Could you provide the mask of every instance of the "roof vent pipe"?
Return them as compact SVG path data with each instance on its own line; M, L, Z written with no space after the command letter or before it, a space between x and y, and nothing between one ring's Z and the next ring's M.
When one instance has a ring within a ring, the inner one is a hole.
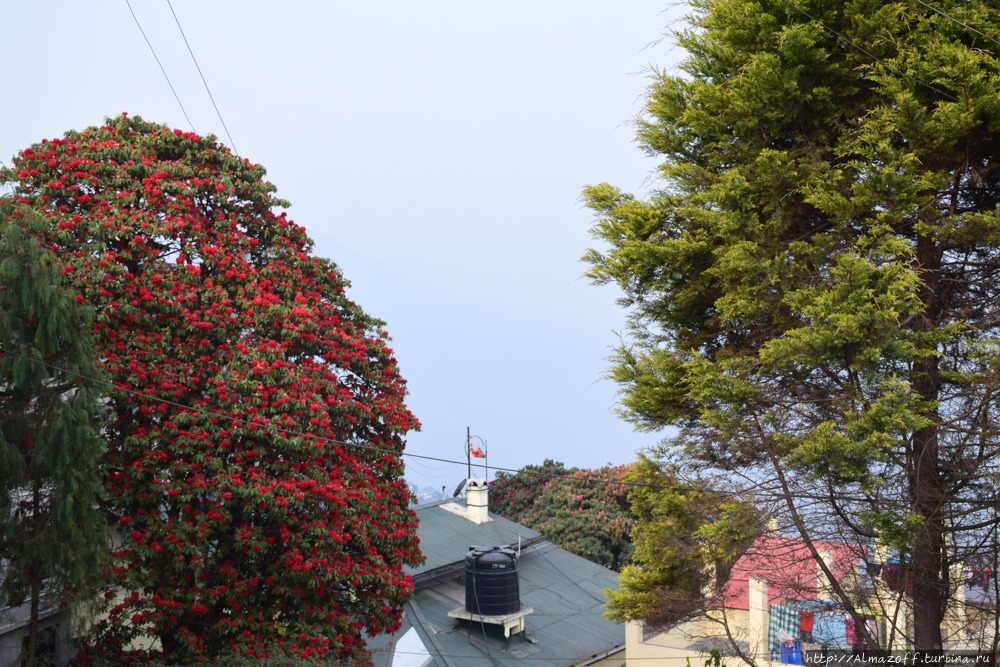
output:
M488 487L485 479L471 478L468 480L466 504L468 517L473 521L477 523L484 523L489 521L488 510Z

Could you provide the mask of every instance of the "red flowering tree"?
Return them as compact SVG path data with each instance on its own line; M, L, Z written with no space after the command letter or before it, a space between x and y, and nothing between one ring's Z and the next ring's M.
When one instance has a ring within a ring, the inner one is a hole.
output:
M584 558L618 571L631 561L634 550L630 534L635 522L631 513L627 487L621 483L631 466L607 466L595 470L566 469L562 463L547 458L541 466L529 465L514 474L499 472L490 486L490 508L500 515L543 533L549 541Z
M295 655L318 658L363 657L362 631L372 634L395 628L413 587L401 568L421 560L400 459L404 434L419 425L403 403L406 391L381 324L344 296L345 280L332 262L313 256L305 230L271 209L288 204L276 198L263 168L232 155L211 136L205 138L122 115L104 125L25 148L0 175L14 190L5 203L8 216L23 204L49 219L43 241L60 256L73 287L96 312L94 336L106 372L118 389L112 392L104 469L108 512L122 537L113 554L117 591L109 596L110 617L99 629L100 647L114 652L141 635L156 638L166 658L183 659L230 650L256 656L277 647Z

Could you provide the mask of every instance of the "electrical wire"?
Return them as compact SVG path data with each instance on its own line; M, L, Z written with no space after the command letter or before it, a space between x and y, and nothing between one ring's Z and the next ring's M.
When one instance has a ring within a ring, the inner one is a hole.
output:
M0 345L0 354L7 354L40 364L50 369L119 391L195 413L228 420L242 424L251 425L258 429L300 436L322 442L326 442L342 446L419 459L461 465L466 465L466 462L406 452L358 443L353 443L286 428L270 424L257 423L241 418L214 411L187 405L154 396L109 382L81 374L4 348ZM592 479L595 482L620 486L646 487L682 491L705 491L696 487L662 486L616 481ZM574 476L545 473L528 473L544 477L574 480L587 479ZM522 472L515 469L492 466L492 469L515 473ZM474 464L475 467L484 467L484 464Z
M209 87L184 32L180 22L172 6L170 0L166 1L173 15L189 52L201 78L215 110L221 122L235 154L239 158L239 153L213 97Z
M579 582L569 576L549 560L545 552L540 549L545 544L544 542L530 545L525 549L532 549L536 554L541 556L548 563L550 567L561 575L590 597L603 604L606 600L599 598L591 592L582 587Z
M220 417L244 424L253 423L246 420L216 412L184 405L105 382L48 364L42 361L0 348L0 352L43 364L48 367L68 374L151 400L168 404L181 409ZM350 443L269 425L254 424L258 428L276 430L345 446L407 456L412 458L436 461L459 465L464 462L425 456L355 443ZM870 53L789 1L781 0L800 12L854 48L898 74L954 101L959 101L955 97L897 69ZM239 154L185 34L171 2L166 0L213 105L237 156ZM197 132L153 47L141 26L128 0L125 1L134 20L163 74L188 123L193 131ZM659 488L686 491L704 491L693 487L671 487L583 478L575 476L541 473L527 473L546 477L588 481L626 486ZM913 0L957 24L1000 46L1000 41L987 35L921 0ZM443 657L464 658L477 658L482 656L435 653ZM543 661L566 660L562 658L525 657L520 659ZM556 570L545 554L537 549L538 545L529 545ZM494 466L495 470L518 473L522 471ZM593 597L575 581L566 577L579 588ZM647 659L661 660L665 658L634 658L630 660L642 660ZM488 658L496 664L486 644ZM403 651L395 651L401 654L424 655ZM484 644L487 638L483 627ZM472 464L482 468L482 464ZM674 659L684 659L681 655Z
M430 466L423 464L418 461L414 461L414 463L427 470L438 472L447 470L449 472L454 470L455 466L453 465L449 465L438 467Z
M439 474L431 474L417 470L408 471L414 475L419 475L421 479L430 480L438 480L447 478L451 478L451 476L455 471L456 466L452 466L450 471ZM409 462L413 463L416 462L412 460Z
M252 426L261 430L293 435L352 448L464 466L467 462L407 452L370 445L339 440L270 424L258 423L212 410L190 406L147 394L142 392L78 373L4 348L0 345L0 354L7 354L40 364L50 369L122 392L198 414L229 420L233 422ZM644 488L695 493L712 492L710 488L675 485L659 485L633 482L605 480L594 477L519 470L505 467L490 466L494 470L537 477L632 488ZM808 500L827 501L833 499L850 502L867 502L869 498L839 494L813 494L800 492L788 494L791 498ZM986 500L954 498L943 501L963 504L996 507L1000 500ZM760 489L758 493L780 499L787 498L784 493ZM472 463L473 467L485 468L485 464Z
M789 0L781 0L785 4L801 13L854 48L898 74L908 79L913 82L924 86L934 92L957 102L961 100L935 87L901 71L872 54L835 30L817 19L793 3Z
M1000 45L1000 41L982 32L970 26L942 11L930 5L922 0L913 0L916 2L961 26L987 39L996 44Z
M488 639L485 629L485 624L483 620L482 608L479 602L476 584L476 562L474 559L472 577L472 586L476 609L476 615L479 616L480 624L483 637L484 646L486 647L487 655L491 662L495 665L497 664L493 657L489 646Z
M185 109L164 68L157 55L152 45L141 26L132 8L129 0L125 0L134 20L163 74L173 94L181 109L184 116L191 128L193 132L197 133L193 124L187 114Z
M467 462L423 455L338 440L278 427L268 424L253 424L256 428L292 434L349 447L374 451L412 458L464 466ZM0 348L0 351L43 364L47 367L125 392L193 412L222 418L249 425L249 421L221 413L188 406L78 374L17 353ZM604 480L593 478L537 472L524 473L522 470L493 466L494 470L517 474L521 473L543 478L572 480L634 488L652 488L688 492L703 492L707 489L695 487L655 485L632 482ZM893 67L859 46L788 0L781 1L798 11L854 48L898 74L954 101L959 99ZM235 153L239 154L176 14L171 3L167 0L168 4L187 47ZM192 129L194 128L154 49L145 34L128 0L125 1L133 17ZM996 41L919 0L914 0L987 38ZM809 494L794 494L794 497L802 499L827 500L828 496ZM971 499L956 499L961 503L994 505L995 501L979 501ZM860 497L836 496L841 500L861 502L867 499ZM485 468L484 464L472 463L476 467ZM778 497L783 494L771 492L772 496Z

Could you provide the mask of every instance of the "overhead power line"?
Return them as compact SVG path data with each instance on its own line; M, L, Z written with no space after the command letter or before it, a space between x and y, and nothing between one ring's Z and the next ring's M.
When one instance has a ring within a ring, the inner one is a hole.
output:
M239 153L213 97L206 80L202 72L177 16L171 4L170 0L166 1L173 15L189 52L193 60L218 116L222 124L230 143L237 157L239 157Z
M260 423L215 411L183 404L85 375L0 347L0 354L7 354L42 365L50 369L125 393L137 396L150 401L157 402L195 413L252 426L258 429L299 436L342 446L419 459L460 465L465 466L469 462L417 454L364 444L348 442L269 424ZM696 487L660 486L620 481L589 479L595 482L618 486L645 487L694 492L708 490ZM526 473L543 477L573 480L588 479L570 475L563 475L548 473ZM491 470L517 473L522 471L490 465ZM471 463L473 467L486 468L485 464Z
M163 74L173 94L181 109L184 116L193 132L197 133L196 129L188 116L182 103L154 49L152 45L141 26L130 4L129 0L125 0L134 20Z
M260 423L214 411L183 404L78 373L4 348L0 345L0 354L7 354L39 364L53 370L122 392L191 412L251 426L257 429L288 434L357 449L465 466L468 462L406 452L359 443L353 443L270 424ZM711 488L673 485L660 485L614 480L606 480L593 477L522 470L489 465L489 469L538 477L601 484L612 486L636 488L648 488L686 492L713 492ZM780 499L788 497L804 500L827 501L831 499L852 502L869 502L870 498L836 494L784 493L760 489L756 492ZM996 506L1000 500L985 500L954 498L946 498L942 501L960 504ZM487 468L486 464L472 463L473 467Z
M1000 41L976 29L940 10L930 5L922 0L914 0L918 3L957 24L987 39L996 44L1000 45Z
M934 92L957 102L961 101L955 97L898 69L887 63L855 43L835 30L812 16L789 0L782 0L785 4L801 13L854 48L896 73L915 83L922 85Z

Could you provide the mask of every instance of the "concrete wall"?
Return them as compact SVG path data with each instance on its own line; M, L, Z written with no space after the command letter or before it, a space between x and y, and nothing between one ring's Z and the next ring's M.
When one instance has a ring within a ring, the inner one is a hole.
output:
M694 667L699 667L704 661L712 648L719 648L723 655L732 656L724 659L728 665L735 665L740 659L735 657L725 629L728 625L730 635L742 652L753 657L760 667L773 664L764 659L767 655L768 611L766 583L760 580L750 579L750 610L717 609L710 611L705 618L675 626L666 632L644 639L644 629L641 623L631 622L626 625L626 645L628 658L635 666L661 664L665 667L687 667L687 660Z
M30 602L15 608L5 610L0 618L0 667L9 667L18 663L21 653L22 647L28 636L28 629L26 621L30 616ZM71 619L67 610L51 609L39 619L38 627L40 635L51 633L52 645L39 644L39 650L51 649L50 657L57 664L64 664L72 654L70 642L71 636Z

